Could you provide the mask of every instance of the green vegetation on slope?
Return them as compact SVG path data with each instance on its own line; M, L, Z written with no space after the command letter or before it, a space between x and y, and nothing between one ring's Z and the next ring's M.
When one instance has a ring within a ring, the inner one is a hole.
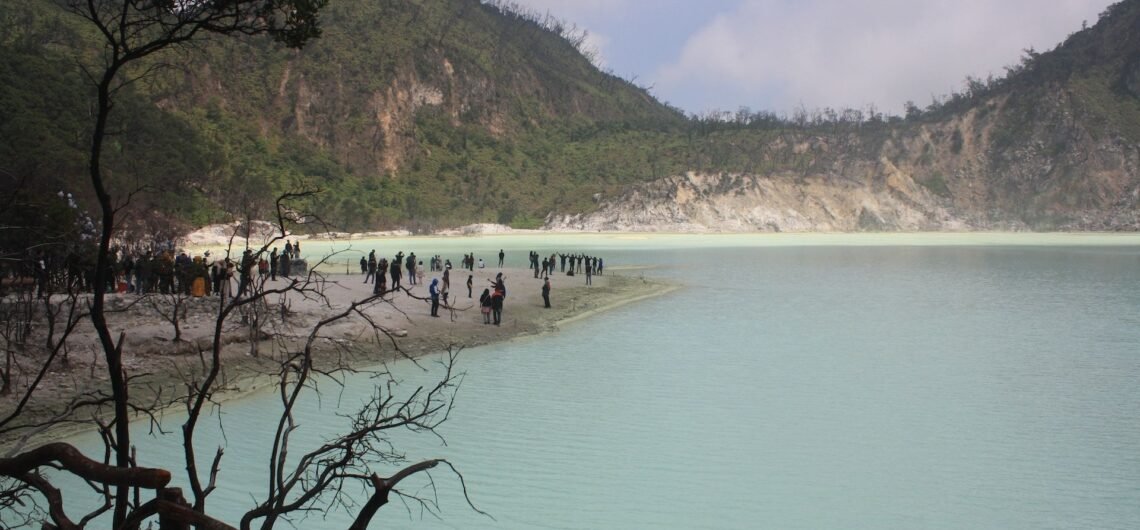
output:
M966 92L941 98L925 110L912 106L904 118L825 109L788 117L748 112L687 118L626 81L598 70L580 53L574 33L561 24L475 0L380 0L373 2L333 2L324 14L324 36L297 53L256 40L205 42L189 62L176 55L162 58L174 64L133 85L115 115L120 131L109 164L118 189L148 188L137 200L138 216L197 225L239 217L267 215L276 194L308 186L323 189L310 207L339 229L433 228L481 221L536 227L548 213L583 212L634 184L691 171L853 179L884 157L917 168L915 179L935 194L962 207L1032 216L1026 209L1051 207L1053 196L1037 199L1042 189L1102 193L1077 186L1083 177L1075 150L1086 149L1080 131L1140 143L1140 37L1132 30L1140 20L1140 0L1114 4L1096 25L1076 33L1054 51L1031 53L1003 79L969 80ZM29 0L0 7L0 129L6 141L0 148L0 169L50 187L83 192L88 90L75 63L91 54L89 29L48 0ZM990 204L966 204L953 193L962 174L958 158L985 155ZM1035 172L1029 164L1062 168L1032 180L1010 180L1004 175ZM959 121L973 115L973 129ZM1016 201L1030 205L1013 212Z

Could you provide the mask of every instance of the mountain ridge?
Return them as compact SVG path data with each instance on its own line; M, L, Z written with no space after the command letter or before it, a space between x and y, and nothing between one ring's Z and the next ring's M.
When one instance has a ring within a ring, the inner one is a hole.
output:
M186 56L191 60L131 88L117 118L125 134L108 164L124 181L143 180L158 192L139 204L137 216L153 226L168 224L189 227L263 215L273 194L303 186L327 190L309 206L344 232L404 228L421 232L475 223L500 223L522 228L764 230L1137 230L1140 186L1140 48L1140 0L1114 3L1097 22L1045 53L1032 51L1001 80L967 80L966 90L899 117L827 109L786 118L762 112L725 117L690 117L653 99L646 90L597 69L581 51L575 33L557 20L516 13L504 4L462 0L383 0L372 3L332 3L324 15L324 35L299 53L256 40L232 39L207 42ZM83 191L83 92L78 73L65 67L85 55L86 29L45 0L33 0L0 12L5 60L0 62L0 133L15 140L0 150L0 168L11 174L30 175L61 189Z

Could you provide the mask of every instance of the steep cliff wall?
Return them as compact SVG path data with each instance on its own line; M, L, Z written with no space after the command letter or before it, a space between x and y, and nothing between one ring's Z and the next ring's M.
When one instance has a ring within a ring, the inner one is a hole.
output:
M1010 95L996 96L969 110L940 121L896 125L879 141L868 140L874 134L853 132L832 135L795 133L752 147L756 159L793 160L803 171L781 169L764 172L689 172L634 185L616 195L600 197L595 212L551 214L545 222L550 229L678 231L1041 230L1140 230L1140 144L1111 129L1092 126L1099 122L1080 101L1083 95L1058 85L1035 99L1034 116L1029 121L1009 114L1025 112ZM1013 120L1025 120L1015 136L1006 131Z

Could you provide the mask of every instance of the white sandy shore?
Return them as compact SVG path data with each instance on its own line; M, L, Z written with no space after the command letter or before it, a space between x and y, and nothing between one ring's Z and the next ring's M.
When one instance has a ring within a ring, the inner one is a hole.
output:
M397 346L404 354L417 356L445 350L449 347L471 347L556 329L558 325L582 319L597 312L668 292L677 287L637 277L608 275L594 278L592 286L585 286L585 276L552 275L552 309L542 308L541 283L529 269L487 269L451 271L450 309L441 309L441 318L430 318L426 287L433 275L425 275L425 285L409 286L409 293L392 293L363 310L365 315L392 334L395 344L385 338L379 341L361 316L351 317L322 330L316 346L324 363L347 361L359 368L398 357ZM129 295L110 295L108 319L114 336L124 333L125 368L129 375L145 374L135 381L131 394L140 404L162 395L168 401L183 386L183 379L202 372L199 351L209 349L219 300L215 297L186 299L181 343L172 343L173 325L160 317L152 302L161 308L170 301L158 295L145 300ZM274 384L280 362L289 351L296 351L315 323L371 295L371 288L358 273L325 275L320 297L293 294L268 300L271 312L278 313L281 306L289 307L287 319L272 318L262 328L264 333L256 343L259 355L253 356L248 327L240 324L235 314L225 326L223 356L226 383L223 398L232 399ZM42 419L74 396L106 384L106 371L89 323L83 322L69 340L73 347L67 363L49 373L28 414L29 419ZM478 296L500 270L504 275L508 294L501 326L485 325L478 307ZM93 428L94 424L80 422L38 436L26 442L34 443ZM0 398L0 414L12 410L19 388L16 393ZM471 274L474 287L469 298L465 283ZM267 283L270 288L285 286L285 279ZM35 370L34 359L28 359L25 371Z

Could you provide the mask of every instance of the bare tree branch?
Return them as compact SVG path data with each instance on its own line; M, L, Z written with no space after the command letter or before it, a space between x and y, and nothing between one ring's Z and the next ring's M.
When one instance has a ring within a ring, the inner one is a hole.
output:
M150 489L156 489L165 486L171 478L170 472L162 469L110 466L89 459L73 446L67 443L57 442L47 444L13 457L0 458L0 475L15 477L21 476L34 470L39 467L55 463L64 469L82 478L116 486L132 486Z

